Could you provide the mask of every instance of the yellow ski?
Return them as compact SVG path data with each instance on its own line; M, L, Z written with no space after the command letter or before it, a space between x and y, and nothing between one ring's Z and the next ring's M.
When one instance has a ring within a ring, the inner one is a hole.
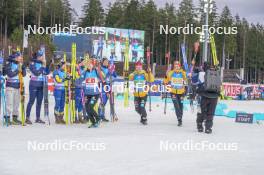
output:
M65 114L64 112L65 116L65 119L66 125L69 124L69 92L68 90L69 84L68 80L64 82L65 88ZM64 53L65 70L65 79L67 76L67 60L66 53Z
M217 58L216 50L215 41L213 35L211 35L210 38L211 49L212 53L213 61L214 66L218 66L219 62Z
M129 38L126 38L125 47L125 52L124 65L123 69L124 83L124 107L128 107L129 105L129 78L128 80L129 72Z
M70 85L71 89L70 87L71 93L70 103L71 119L71 123L74 123L75 121L76 116L75 105L75 88L76 72L76 43L72 43L72 52L71 69L71 75L72 79Z
M25 94L24 83L22 69L22 64L19 64L19 72L18 77L19 75L20 89L19 87L20 91L20 103L19 108L20 106L20 111L22 126L25 126L25 110L24 106L25 100ZM21 48L17 47L17 51L20 51L20 49Z

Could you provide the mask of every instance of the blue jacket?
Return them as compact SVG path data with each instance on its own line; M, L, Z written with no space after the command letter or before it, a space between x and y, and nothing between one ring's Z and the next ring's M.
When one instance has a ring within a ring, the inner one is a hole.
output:
M49 73L49 69L47 67L43 67L42 64L42 62L38 60L33 58L29 68L31 72L30 86L38 87L42 87L43 85L44 79L44 75L48 75Z
M3 75L7 75L6 86L6 87L10 87L18 89L20 88L19 73L19 63L12 58L9 58L7 63L3 72ZM22 69L22 74L24 78L26 75L26 68L23 64Z
M104 66L101 66L101 69L103 73L105 76L105 80L106 84L110 84L110 76L112 76L112 81L114 77L115 79L117 76L116 72L114 70L112 73L110 72L108 67Z
M65 78L66 76L64 70L60 69L56 69L53 73L54 83L54 88L60 90L64 90L65 88L65 83L66 79Z
M191 80L191 84L194 85L198 85L199 83L199 73L193 72L192 75Z

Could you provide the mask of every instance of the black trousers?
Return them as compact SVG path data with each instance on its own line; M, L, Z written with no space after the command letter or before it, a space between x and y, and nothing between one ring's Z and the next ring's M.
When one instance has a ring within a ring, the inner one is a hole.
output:
M171 94L172 101L174 105L175 112L178 120L180 121L182 120L183 112L183 105L182 100L183 94Z
M202 96L201 97L201 101L200 105L201 109L201 113L199 113L197 114L197 118L196 123L197 121L197 126L198 128L202 128L203 121L205 121L205 128L207 129L211 129L213 125L213 120L216 107L218 99L219 98L209 98Z
M85 98L86 98L85 101L85 106L88 118L89 119L91 120L92 124L94 124L99 121L99 117L97 113L94 109L95 106L98 100L99 96L100 95L86 95Z
M197 100L196 99L197 91L196 93L197 85L191 85L190 89L191 88L190 100L190 104L193 105L193 101Z
M141 120L144 121L148 120L147 119L147 113L145 107L147 100L147 96L143 97L134 97L134 103L136 112L141 116Z

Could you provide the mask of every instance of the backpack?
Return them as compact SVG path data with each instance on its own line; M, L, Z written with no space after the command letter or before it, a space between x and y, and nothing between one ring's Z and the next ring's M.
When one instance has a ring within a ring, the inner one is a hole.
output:
M221 75L220 70L218 70L208 69L205 74L204 89L205 91L209 92L213 92L220 93L221 89L222 82L221 81Z

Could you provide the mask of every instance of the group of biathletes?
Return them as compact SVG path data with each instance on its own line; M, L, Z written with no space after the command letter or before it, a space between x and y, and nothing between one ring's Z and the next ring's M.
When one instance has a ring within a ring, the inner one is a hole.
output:
M203 89L205 71L213 67L204 62L202 66L192 61L192 72L187 75L185 70L183 69L179 60L174 59L171 70L168 71L163 82L166 85L170 85L170 94L178 121L178 126L182 126L183 118L183 99L187 92L186 88L188 83L188 75L192 83L193 95L192 100L199 95L200 110L197 114L197 128L199 132L211 133L212 130L214 114L218 98L220 94L216 92L208 92ZM97 127L103 121L108 122L103 113L100 117L94 107L100 97L103 104L106 105L109 94L105 93L100 93L98 88L93 88L100 83L102 86L109 84L109 76L116 77L115 66L110 66L107 58L103 58L100 63L100 73L95 58L92 57L87 60L79 59L77 66L75 86L75 107L78 114L75 123L90 123L90 127ZM50 73L43 53L40 49L32 57L29 67L30 71L29 94L29 100L26 109L26 124L32 124L30 114L32 106L36 99L36 123L45 123L40 117L41 106L43 98L43 76ZM20 83L18 75L19 71L19 64L23 63L23 59L21 53L17 51L11 54L8 59L3 71L6 78L6 98L7 114L12 114L12 121L9 115L3 117L11 124L21 124L21 121L18 120L19 92ZM65 124L64 117L65 95L65 82L71 79L71 75L65 72L67 63L62 59L56 66L54 72L53 70L55 106L54 110L55 120L57 124ZM142 88L134 91L134 100L135 110L140 116L140 122L145 125L147 124L147 113L145 107L147 100L148 93ZM135 64L135 71L129 75L129 80L135 83L147 84L155 81L150 68L145 71L141 62L137 61ZM26 66L22 67L23 76L26 76ZM85 98L85 105L83 105L82 96ZM82 112L85 107L85 113Z

